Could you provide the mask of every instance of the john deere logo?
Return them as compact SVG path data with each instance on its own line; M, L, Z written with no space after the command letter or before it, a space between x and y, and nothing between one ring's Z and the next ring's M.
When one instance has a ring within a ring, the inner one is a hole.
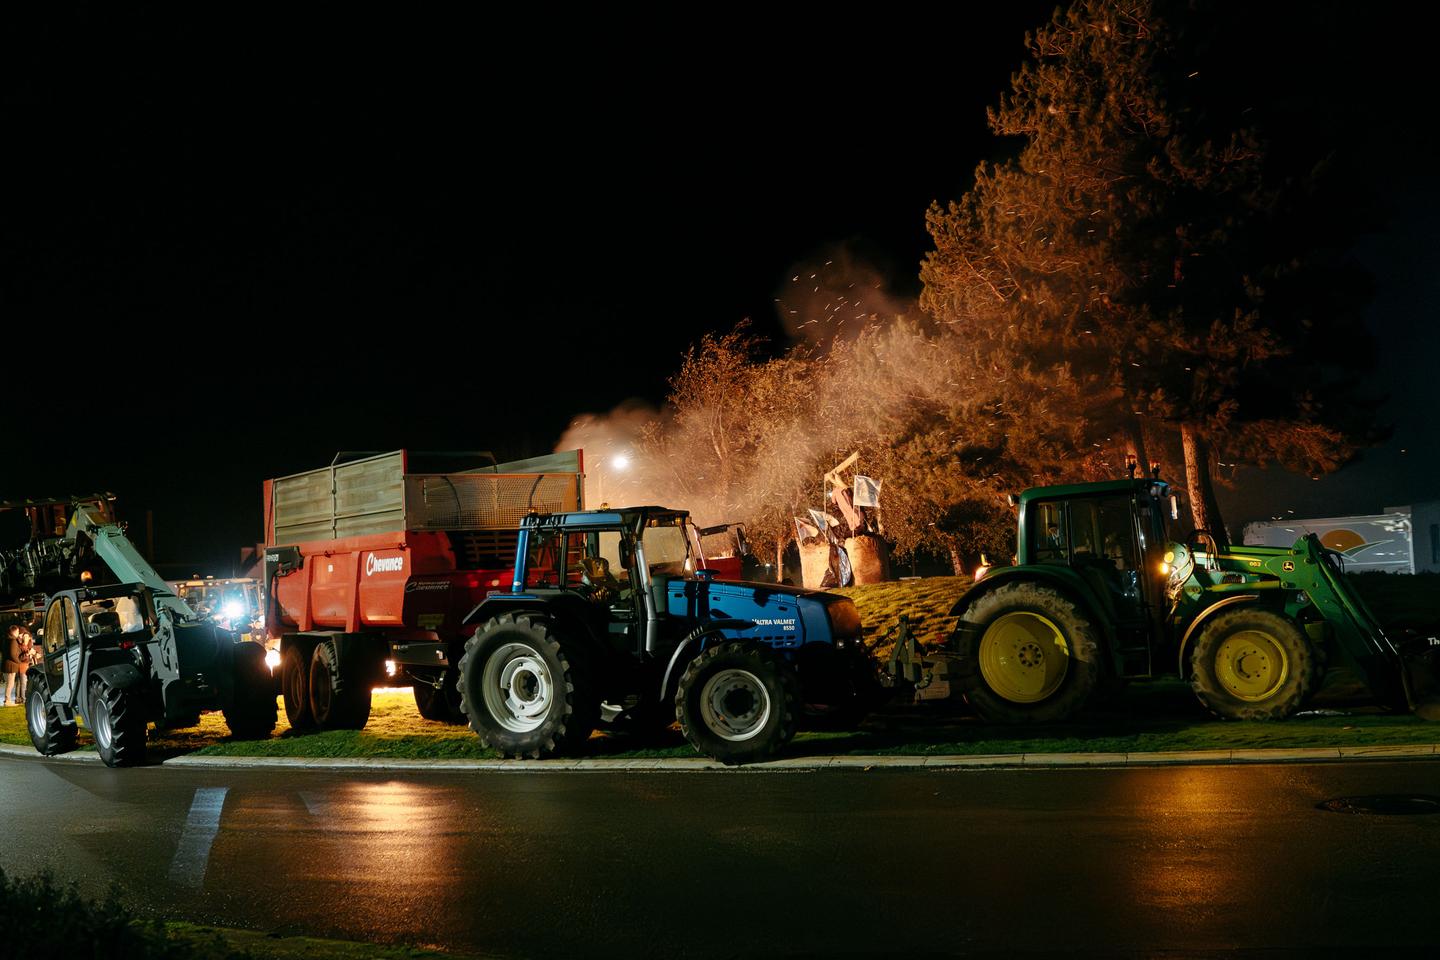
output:
M1293 572L1295 568L1295 565L1293 561L1284 561L1282 564L1282 572Z

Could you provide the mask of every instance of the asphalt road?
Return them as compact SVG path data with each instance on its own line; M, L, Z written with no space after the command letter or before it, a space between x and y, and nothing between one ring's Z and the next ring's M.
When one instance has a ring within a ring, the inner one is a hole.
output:
M1347 795L1440 796L1440 760L1387 763L1036 771L745 773L508 773L363 776L280 770L110 769L0 757L0 806L33 805L35 816L8 816L2 865L16 875L46 867L96 893L117 882L129 901L162 916L283 932L402 943L510 957L592 956L926 955L1359 956L1439 945L1440 816L1324 812L1316 804Z

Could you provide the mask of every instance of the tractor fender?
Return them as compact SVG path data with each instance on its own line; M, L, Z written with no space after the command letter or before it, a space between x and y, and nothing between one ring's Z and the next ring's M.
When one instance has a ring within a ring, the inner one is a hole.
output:
M1178 646L1177 673L1184 680L1188 676L1186 657L1191 640L1197 635L1201 627L1218 611L1243 603L1259 600L1260 595L1252 593L1232 596L1226 598L1208 607L1192 620L1182 637Z
M90 669L89 675L104 680L107 685L121 690L128 689L141 685L145 679L137 667L132 663L115 663Z
M466 615L462 621L462 625L478 625L499 614L518 609L530 609L547 611L552 608L548 599L526 594L504 594L485 598Z
M678 686L680 676L691 658L701 652L705 645L703 641L708 635L725 630L745 630L756 626L752 621L735 619L716 619L702 624L694 629L679 642L669 659L660 688L660 698L662 703L667 701L669 697Z
M994 571L964 592L949 611L949 616L958 617L976 600L999 587L1012 582L1039 582L1051 586L1078 604L1099 623L1107 635L1113 634L1113 619L1104 605L1099 601L1090 585L1078 574L1065 567L1048 567L1040 565L1030 565Z

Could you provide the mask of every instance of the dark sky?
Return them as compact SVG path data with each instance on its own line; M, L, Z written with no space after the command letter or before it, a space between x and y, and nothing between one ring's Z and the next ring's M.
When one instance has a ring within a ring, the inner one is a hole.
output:
M186 22L172 10L66 9L0 29L4 71L0 292L7 374L0 498L113 489L132 523L156 511L158 559L223 571L239 546L259 538L261 479L322 465L339 449L492 449L503 457L547 452L575 413L607 410L632 397L658 403L685 346L749 316L760 332L782 340L772 301L792 265L840 243L874 261L902 295L915 293L927 203L962 195L979 160L1004 156L983 117L1023 55L1022 33L1047 19L1051 3L1006 3L943 14L715 13L712 23L657 11L456 20L391 7L389 17L360 19L350 6L314 8L305 21L284 8L239 7ZM1396 385L1390 414L1410 453L1383 447L1358 468L1297 491L1268 478L1274 496L1238 506L1260 516L1323 488L1335 512L1364 509L1381 489L1390 503L1439 496L1433 407L1421 385L1433 373L1436 191L1431 186L1433 81L1391 43L1414 29L1402 7L1374 7L1358 25L1344 6L1300 5L1298 36L1275 34L1275 55L1304 69L1275 69L1273 99L1339 96L1334 116L1355 125L1354 154L1371 153L1390 221L1360 249L1380 286L1371 317L1384 345L1379 380Z

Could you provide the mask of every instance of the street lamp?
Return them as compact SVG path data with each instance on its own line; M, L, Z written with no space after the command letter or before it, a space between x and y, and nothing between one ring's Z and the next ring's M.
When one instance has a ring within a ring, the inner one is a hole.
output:
M611 457L608 462L608 467L618 473L623 473L630 464L630 458L628 454L622 452ZM604 507L606 503L603 493L603 479L605 472L604 468L596 471L598 505Z

